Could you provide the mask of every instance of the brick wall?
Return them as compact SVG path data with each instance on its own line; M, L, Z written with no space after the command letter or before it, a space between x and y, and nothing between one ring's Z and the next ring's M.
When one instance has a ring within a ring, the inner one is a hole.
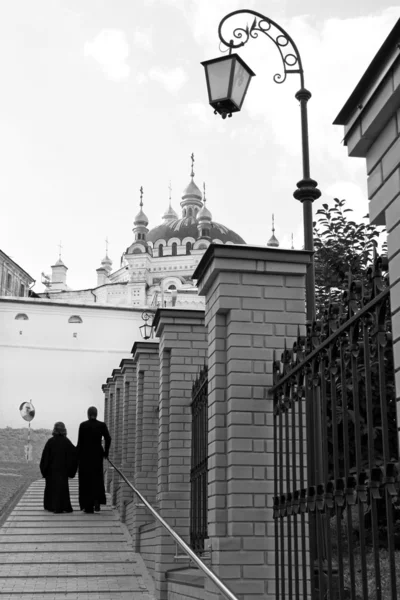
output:
M110 432L113 441L112 444L112 460L116 466L120 466L121 462L121 444L122 422L122 397L121 393L122 381L121 369L114 369L112 373L112 382L110 386L110 398L112 394L112 428ZM112 505L117 506L117 501L118 491L121 483L119 475L113 470L112 474L111 491L110 489Z
M208 392L209 420L209 534L212 553L212 567L223 581L244 600L275 599L274 530L272 515L273 483L273 404L267 393L272 383L272 365L274 350L282 351L285 343L294 341L298 327L305 328L305 271L310 258L309 252L288 251L257 248L213 245L208 249L193 276L198 280L199 293L206 297L206 322L209 346L208 356L209 374ZM206 597L210 599L219 597L214 586L206 579Z
M336 119L335 124L344 125L345 141L350 156L362 157L366 158L368 180L369 216L372 223L386 226L388 237L389 272L391 288L391 303L393 330L394 361L396 374L396 392L398 404L398 420L400 424L400 60L398 43L400 26L397 22L343 108Z
M133 481L134 471L134 450L135 428L135 392L134 388L136 381L136 373L132 359L125 359L120 362L121 378L121 395L122 424L121 437L121 459L120 463L123 472L130 481ZM122 518L126 518L126 509L127 503L133 499L133 491L122 481L117 493L117 507Z
M159 346L160 365L158 463L158 488L157 499L160 513L185 541L189 542L190 477L191 457L191 395L192 385L206 359L207 349L206 331L204 325L204 312L174 309L162 309L157 312L154 322L156 335L160 339ZM165 579L165 571L177 567L173 560L177 546L161 526L157 526L158 546L155 562L155 583L158 597L162 600L167 597L167 583Z
M154 507L156 497L158 458L157 451L158 429L159 362L158 343L142 342L136 342L133 347L132 354L135 373L135 430L131 442L134 447L134 475L133 482L135 486ZM131 533L136 549L140 544L139 528L143 525L153 521L153 518L144 507L140 506L138 499L134 496L132 511L133 511Z
M150 523L141 526L139 530L139 551L145 563L145 564L151 575L154 573L155 559L156 549L158 544L158 540L156 535L157 531L156 525L154 523Z

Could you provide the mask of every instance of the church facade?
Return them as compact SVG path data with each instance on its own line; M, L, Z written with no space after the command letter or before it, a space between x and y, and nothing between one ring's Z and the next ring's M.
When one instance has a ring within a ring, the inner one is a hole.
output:
M180 204L181 210L179 215L172 207L170 198L169 206L162 216L162 223L149 229L149 221L143 209L143 188L140 192L140 209L134 220L133 229L133 240L123 253L118 269L113 270L113 264L107 253L97 270L97 287L81 290L71 290L67 284L67 267L60 258L52 267L52 275L44 280L46 291L38 296L61 302L85 304L99 303L103 305L142 308L176 307L194 309L204 307L204 299L199 297L192 275L205 251L211 243L226 244L246 244L241 236L225 226L214 221L206 203L205 185L202 193L194 181L193 158L192 159L191 180L183 191Z

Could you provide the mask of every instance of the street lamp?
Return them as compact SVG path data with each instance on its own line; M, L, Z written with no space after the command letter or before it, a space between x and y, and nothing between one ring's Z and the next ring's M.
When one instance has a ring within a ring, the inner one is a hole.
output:
M139 327L140 333L143 339L147 340L153 337L153 323L154 313L149 311L144 311L142 314L142 319L145 323L143 325ZM147 322L150 321L150 323Z
M231 117L233 112L240 111L242 105L251 79L255 74L237 54L229 54L229 55L207 61L201 62L205 69L209 100L210 105L215 109L213 113L220 114L224 120L227 116Z
M310 177L307 101L311 98L311 93L304 87L304 74L300 55L292 38L276 23L260 13L251 10L243 9L227 14L219 24L218 34L221 41L229 50L229 55L219 58L202 62L205 69L210 104L214 108L214 112L221 115L224 119L241 109L253 72L237 54L231 54L232 50L243 46L251 39L257 39L259 34L263 34L273 41L279 52L283 63L283 73L274 74L273 80L279 84L284 82L288 74L300 74L300 90L294 95L300 104L303 175L293 195L298 200L303 204L304 244L305 250L314 251L313 234L313 216L312 207L313 201L319 198L321 194L316 181ZM314 260L312 256L310 264L307 269L306 284L306 308L307 320L311 324L315 317L315 283ZM222 30L227 20L239 14L254 15L254 20L251 26L241 27L236 27L228 38L224 37Z

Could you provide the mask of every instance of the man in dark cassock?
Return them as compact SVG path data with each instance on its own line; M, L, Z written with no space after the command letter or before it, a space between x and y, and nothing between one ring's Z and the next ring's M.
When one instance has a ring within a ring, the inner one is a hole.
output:
M44 509L56 513L60 513L65 512L69 513L73 511L70 500L68 478L74 478L77 470L77 455L76 448L67 437L67 431L63 422L56 422L52 433L53 437L46 442L42 455L40 463L40 468L42 475L46 481L44 496Z
M100 504L106 504L103 470L103 458L107 458L111 442L111 438L106 424L97 420L97 409L90 406L87 412L88 416L88 420L80 424L77 444L79 467L79 501L81 509L87 513L91 513L100 511ZM103 437L105 442L104 450L102 442Z

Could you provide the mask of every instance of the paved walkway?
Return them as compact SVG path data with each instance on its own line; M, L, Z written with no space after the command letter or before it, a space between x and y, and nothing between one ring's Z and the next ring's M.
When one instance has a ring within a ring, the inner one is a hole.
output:
M70 480L71 498L74 514L55 514L44 511L43 506L44 480L39 480L31 485L0 529L0 600L153 600L153 583L140 556L134 553L126 527L120 522L116 513L110 506L102 507L101 513L90 515L79 511L76 480Z

